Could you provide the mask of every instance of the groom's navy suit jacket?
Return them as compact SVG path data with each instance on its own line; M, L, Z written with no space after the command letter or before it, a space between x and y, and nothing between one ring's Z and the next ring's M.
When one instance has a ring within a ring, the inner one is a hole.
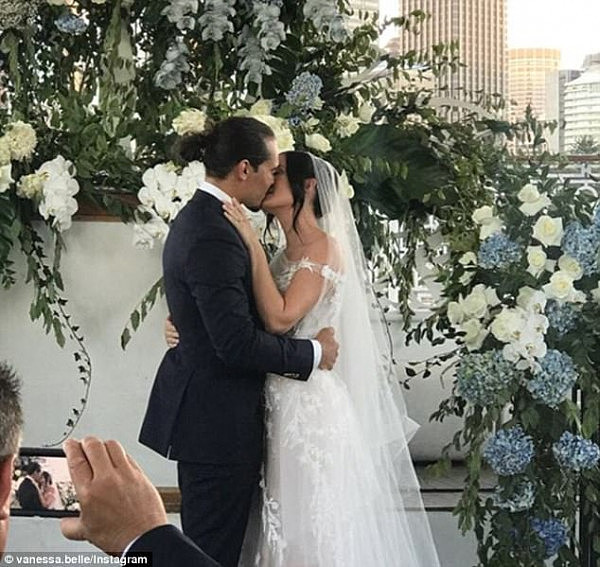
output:
M296 340L266 333L258 316L252 292L251 266L247 249L236 230L223 215L222 204L216 197L199 190L178 215L172 225L163 252L164 284L169 311L180 336L179 346L167 351L157 372L140 435L140 442L161 454L177 461L204 463L258 463L262 457L263 435L263 389L266 371L305 381L313 367L313 347L308 340Z

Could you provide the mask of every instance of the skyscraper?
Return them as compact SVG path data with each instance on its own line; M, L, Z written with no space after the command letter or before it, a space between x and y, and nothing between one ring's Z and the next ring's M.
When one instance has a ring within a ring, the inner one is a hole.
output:
M558 120L558 112L554 115L546 115L547 94L551 85L558 89L560 54L560 50L543 48L517 48L508 50L508 99L517 104L511 104L509 113L512 121L523 119L527 105L531 106L534 115L541 120Z
M423 24L421 33L402 32L395 44L401 54L410 50L425 51L435 44L457 42L459 58L465 65L456 71L437 78L437 87L444 90L444 96L456 99L475 100L478 92L487 95L506 94L506 52L507 40L505 0L399 0L400 15L406 15L415 10L421 10L431 15Z
M586 56L584 64L584 72L576 79L565 84L565 124L564 149L567 153L572 151L577 139L584 136L593 138L596 143L600 143L600 53Z

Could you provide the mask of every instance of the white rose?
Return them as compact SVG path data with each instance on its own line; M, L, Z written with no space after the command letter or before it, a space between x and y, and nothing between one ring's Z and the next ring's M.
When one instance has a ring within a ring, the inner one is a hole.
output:
M546 246L559 246L563 235L563 224L561 218L555 218L545 215L539 218L535 224L533 230L533 237Z
M501 342L511 342L518 339L525 323L525 319L522 310L517 308L513 309L505 308L494 318L490 326L490 329L493 335Z
M557 271L551 277L549 283L543 286L544 292L549 299L555 299L561 301L573 301L576 296L576 291L573 284L574 281L571 275L563 271Z
M487 238L491 235L502 230L503 226L501 219L493 215L493 208L490 206L482 206L475 210L472 215L472 218L475 223L481 225L480 234L480 239L483 240Z
M17 121L9 125L9 129L5 136L10 149L12 159L17 160L30 159L37 144L37 139L36 132L30 124L21 121Z
M527 249L527 258L529 266L528 265L527 271L532 275L537 278L543 273L546 268L547 256L544 250L541 246L529 246Z
M283 152L293 150L295 144L293 136L288 126L286 121L278 117L267 115L254 115L253 118L262 122L268 126L273 130L280 152Z
M475 223L480 225L485 224L490 220L494 218L493 209L491 206L486 205L478 208L472 213L472 218Z
M459 263L464 266L473 265L477 265L477 257L475 253L473 252L468 252L464 254L459 258Z
M481 348L483 342L489 333L489 331L483 327L480 321L476 319L469 319L461 325L461 329L465 334L463 339L468 350L472 351Z
M332 148L331 144L327 138L322 135L318 133L306 135L305 142L307 147L323 153L329 152Z
M8 140L6 136L2 136L0 139L0 166L3 166L9 164L11 160L11 155L10 146Z
M547 195L540 195L536 201L532 202L526 202L521 205L519 209L524 215L529 216L534 216L542 210L550 205L551 201Z
M9 189L10 185L13 181L11 172L12 166L10 163L6 165L0 166L0 193L4 193Z
M180 113L173 121L172 126L176 133L181 136L191 133L202 133L206 127L207 117L205 113L197 109L187 109L180 112Z
M521 307L527 311L538 313L543 313L545 309L547 298L544 292L532 288L528 286L520 288L516 302L519 307Z
M340 193L349 199L353 198L355 193L353 187L350 183L347 174L345 170L343 170L340 176Z
M459 324L463 321L465 317L464 312L461 306L458 302L449 302L447 308L447 316L450 323L455 326Z
M500 301L497 295L497 293L495 289L490 287L485 287L484 289L484 293L489 307L494 307L500 304Z
M358 119L352 115L348 114L341 114L336 121L336 129L341 138L345 138L351 136L359 130L360 124Z
M582 268L576 259L566 254L564 254L559 258L558 262L558 266L560 270L565 272L571 276L575 280L580 279L583 275L583 270Z
M519 192L517 196L519 200L523 203L534 203L539 199L540 195L537 186L529 183L524 186Z
M272 101L268 99L259 99L251 106L250 111L250 115L254 116L255 115L271 115L272 111Z
M480 240L484 240L493 234L503 231L504 226L502 222L498 217L495 217L487 223L481 226L479 236Z
M479 319L485 317L488 311L488 304L483 284L475 287L468 296L460 302L466 318L475 318Z

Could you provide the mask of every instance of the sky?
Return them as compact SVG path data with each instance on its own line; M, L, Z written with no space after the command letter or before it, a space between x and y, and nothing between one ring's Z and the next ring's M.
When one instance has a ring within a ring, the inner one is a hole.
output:
M508 47L542 47L561 49L561 68L580 68L586 54L600 52L600 0L507 0L508 24ZM399 0L380 0L380 12L391 15L397 13Z

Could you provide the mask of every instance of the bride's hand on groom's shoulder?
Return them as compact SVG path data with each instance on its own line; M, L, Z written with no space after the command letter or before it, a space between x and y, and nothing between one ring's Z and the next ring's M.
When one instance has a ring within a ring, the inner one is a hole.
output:
M175 348L179 343L179 334L176 328L173 323L170 315L165 319L164 330L164 334L166 343L169 348Z
M244 242L249 248L258 240L256 233L250 221L246 212L238 200L234 198L229 202L223 203L223 207L224 215L238 231Z

